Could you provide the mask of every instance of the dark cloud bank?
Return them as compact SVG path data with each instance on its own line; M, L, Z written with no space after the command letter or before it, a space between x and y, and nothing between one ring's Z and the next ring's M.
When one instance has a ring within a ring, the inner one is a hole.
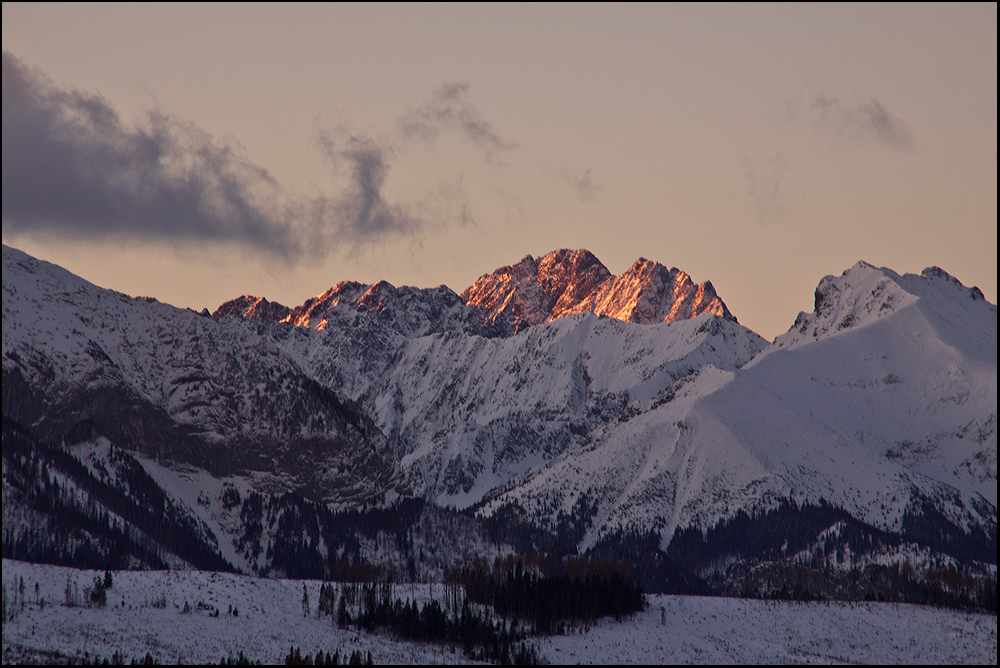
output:
M348 184L337 196L297 197L285 191L267 171L249 160L240 146L218 141L192 124L154 109L141 124L126 126L108 101L99 96L55 86L47 77L4 50L2 69L2 213L5 233L47 235L76 239L232 243L294 263L305 258L317 259L338 248L420 233L426 222L413 208L387 202L381 192L395 154L394 146L344 132L337 136L320 132L317 146L331 166L348 174ZM401 122L403 140L416 136L432 142L442 130L458 130L489 157L514 145L503 140L466 100L467 84L452 84L438 89L430 103L406 115Z

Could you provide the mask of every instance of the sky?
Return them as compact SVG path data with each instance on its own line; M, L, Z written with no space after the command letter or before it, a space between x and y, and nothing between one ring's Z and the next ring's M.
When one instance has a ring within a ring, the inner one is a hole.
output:
M788 330L800 310L811 311L817 282L862 260L906 274L935 264L997 302L997 5L678 5L362 5L64 5L3 3L3 243L62 266L103 287L201 310L246 293L294 306L345 279L427 287L445 284L460 293L485 272L560 248L587 248L619 275L641 256L685 271L698 283L709 279L738 321L769 339Z

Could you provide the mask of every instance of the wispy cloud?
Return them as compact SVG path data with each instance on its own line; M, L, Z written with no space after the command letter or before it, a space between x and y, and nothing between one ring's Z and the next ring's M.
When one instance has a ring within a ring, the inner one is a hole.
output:
M912 131L904 121L893 113L880 101L873 97L866 101L849 103L823 93L815 94L805 111L812 120L817 132L851 136L856 138L869 137L895 150L908 150L912 148L914 140ZM790 119L796 118L796 113L790 112Z
M587 167L585 171L579 176L571 179L573 187L577 192L578 198L580 202L587 202L596 199L600 192L600 188L593 176L592 167Z
M127 125L110 103L101 96L56 86L43 74L4 50L2 68L2 211L5 234L23 234L103 241L165 241L173 243L223 242L290 262L321 258L340 249L395 238L412 238L424 231L435 208L387 201L383 189L397 152L393 141L380 141L344 130L318 133L317 148L333 169L347 178L341 191L305 198L290 193L265 169L250 160L242 146L214 138L191 123L158 110L148 112L142 122ZM515 145L500 138L466 99L467 84L451 84L437 89L431 102L403 116L401 142L415 135L432 142L443 129L456 128L488 157ZM462 202L458 223L467 225L473 218Z
M349 176L347 188L335 199L323 197L313 201L311 217L314 224L325 224L332 227L337 236L346 241L361 243L394 235L408 235L418 232L425 224L424 220L408 207L387 203L382 192L395 150L390 145L362 136L351 135L339 142L328 132L320 132L317 143L327 162L336 168L346 163Z
M499 152L516 148L516 144L502 138L467 99L469 88L468 83L448 83L440 86L434 91L432 98L428 103L405 114L400 121L400 127L404 139L418 138L427 141L434 141L444 130L456 130L462 133L464 137L485 152L488 157L495 157Z

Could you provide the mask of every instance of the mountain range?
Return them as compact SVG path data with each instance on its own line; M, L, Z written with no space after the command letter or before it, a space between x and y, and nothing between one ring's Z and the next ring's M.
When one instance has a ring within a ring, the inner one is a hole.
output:
M292 309L253 295L226 302L210 315L104 290L62 269L3 246L4 549L42 550L41 528L62 526L43 503L55 480L91 500L67 508L97 504L124 527L131 524L123 508L143 507L143 494L124 478L144 475L172 509L173 528L237 570L288 572L294 556L318 554L325 567L348 554L395 560L399 569L442 568L426 556L461 535L455 558L533 546L580 554L641 544L703 574L739 562L791 559L844 568L908 559L925 565L948 562L996 573L997 312L977 288L968 288L939 268L903 275L862 262L819 283L812 313L800 313L788 332L770 343L739 323L708 281L697 285L685 272L642 258L618 277L586 250L560 250L487 273L459 295L445 286L424 289L344 282ZM376 512L417 502L419 509L396 532L391 550L376 529L352 549L335 530L350 512ZM126 538L74 537L99 552L117 540L130 540L137 562L147 553L194 564L146 530L121 529ZM723 536L767 535L766 544L720 540Z

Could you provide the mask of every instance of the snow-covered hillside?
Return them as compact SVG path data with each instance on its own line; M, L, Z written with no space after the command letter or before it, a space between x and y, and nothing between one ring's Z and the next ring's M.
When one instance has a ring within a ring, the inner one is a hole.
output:
M250 660L281 664L292 646L304 653L370 651L376 663L465 663L462 648L399 641L385 635L337 628L330 617L316 618L320 581L264 579L196 571L115 572L105 608L65 607L67 587L81 591L104 573L3 560L3 585L9 596L24 580L26 605L3 625L3 662L45 662L61 658L111 658L118 651L127 662L150 654L158 663L215 663L243 652ZM676 663L901 663L996 664L997 649L997 618L901 604L794 603L720 598L653 596L646 610L620 622L605 620L565 635L535 639L543 657L554 663L631 664L662 665ZM421 602L444 595L442 586L397 585L393 596ZM310 615L303 616L303 583L309 593Z
M411 338L393 337L392 332L357 342L355 328L329 326L307 338L294 335L275 341L322 382L358 402L372 416L389 439L415 493L440 503L465 507L480 500L487 493L522 476L537 467L549 465L599 439L609 424L623 421L659 400L677 383L704 368L732 371L746 363L766 345L760 337L735 323L707 314L692 320L647 326L582 313L535 326L505 338L489 338L452 331ZM387 340L395 345L380 355L371 355L361 346L374 347Z
M221 321L144 298L133 298L92 285L62 269L3 246L3 414L30 429L35 437L50 442L87 440L99 435L148 457L200 467L216 475L253 475L266 487L298 491L305 496L336 503L356 503L406 491L402 476L382 436L368 418L321 386L267 339L232 319Z

